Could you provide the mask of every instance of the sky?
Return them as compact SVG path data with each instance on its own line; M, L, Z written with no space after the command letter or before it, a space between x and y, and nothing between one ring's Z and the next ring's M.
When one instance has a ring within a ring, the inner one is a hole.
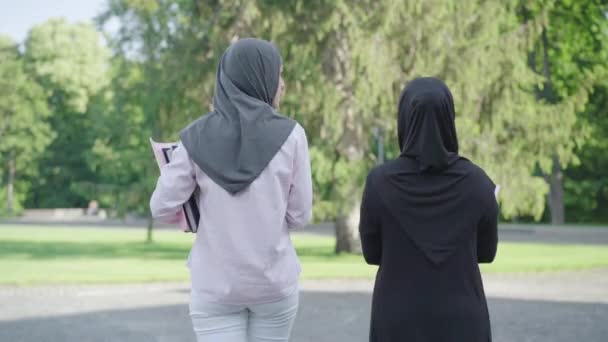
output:
M61 17L66 18L69 22L90 21L105 8L106 0L0 0L0 34L8 35L14 40L20 43L24 41L30 28L35 25L40 24L51 18Z

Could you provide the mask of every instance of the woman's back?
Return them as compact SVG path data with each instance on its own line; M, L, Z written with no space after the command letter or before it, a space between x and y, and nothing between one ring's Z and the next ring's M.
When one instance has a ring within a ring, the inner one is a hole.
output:
M487 309L480 273L477 264L478 260L491 261L495 253L496 237L484 235L496 228L483 225L484 217L495 215L494 208L483 208L484 198L493 193L493 185L481 170L469 161L461 159L440 174L424 175L416 172L417 161L406 158L399 158L381 166L369 174L365 200L373 216L366 214L364 219L377 224L367 224L362 219L361 234L368 262L380 265L376 280L373 303L372 341L488 341L490 334ZM391 193L395 187L395 175L400 176L402 184L410 184L415 187L407 197ZM444 193L420 192L429 185L422 183L436 183L451 184L445 189L435 189ZM490 239L481 243L478 251L478 239ZM411 203L418 197L418 204ZM366 227L378 227L368 231Z
M162 170L163 174L151 201L151 209L155 217L162 220L165 216L173 213L175 207L181 205L182 199L188 197L196 184L200 190L199 205L201 220L197 235L187 262L191 272L193 294L202 299L234 304L266 302L283 297L296 287L300 266L289 236L289 230L305 225L310 219L312 198L306 136L301 126L297 125L273 158L256 179L244 190L236 195L231 194L209 177L192 161L185 148L180 144L173 154L173 161ZM166 180L172 184L162 184Z
M309 190L310 186L305 178L299 178L295 168L308 165L307 160L296 160L305 158L306 136L301 126L297 125L292 133L267 166L249 187L235 196L227 192L195 166L197 182L203 194L200 199L201 225L187 263L191 271L193 288L199 295L206 296L225 303L253 303L269 301L293 290L297 283L300 266L289 236L289 229L296 228L308 222L311 214L309 201L311 194L302 195L293 193L290 189Z
M458 144L454 122L455 112L451 94L443 82L432 78L421 78L413 81L406 87L400 98L398 132L401 151L401 156L372 170L368 176L361 206L360 231L364 256L368 263L379 265L373 297L370 341L449 342L491 342L489 317L478 262L491 262L495 256L497 243L496 229L498 209L494 194L495 185L481 169L458 154Z
M476 246L479 223L484 213L483 198L492 192L492 184L482 171L471 162L461 159L439 175L422 175L414 173L405 177L422 187L426 187L418 178L422 176L432 183L435 178L454 178L456 182L449 188L443 189L446 195L443 199L439 194L429 195L425 205L431 210L425 210L385 193L387 200L378 195L377 201L381 204L380 210L382 219L382 265L381 272L395 273L404 275L412 273L417 277L406 277L415 283L426 277L430 280L446 280L445 271L452 268L467 269L479 274L477 264L478 258ZM370 176L377 178L371 183L381 191L386 186L393 186L388 178L394 169L403 174L406 169L415 170L415 161L403 157L382 166ZM433 236L412 236L407 233L415 228L411 225L418 225L421 229L429 231ZM411 216L410 220L399 220L394 216L406 216ZM454 274L454 280L465 277L464 273ZM385 204L389 200L393 200L395 204L393 208ZM442 236L448 237L452 240L439 240ZM491 250L483 254L494 254ZM414 197L425 195L420 193ZM408 209L416 213L408 212Z
M282 77L282 57L274 44L259 39L247 38L239 40L228 47L219 62L212 111L194 121L180 132L180 143L173 153L172 161L163 168L150 203L152 216L166 222L173 221L183 205L198 187L200 219L197 235L188 259L192 280L190 314L198 341L253 341L264 340L287 341L297 310L299 300L297 288L300 266L288 232L307 223L312 213L312 185L307 143L304 131L296 122L277 112L285 87Z

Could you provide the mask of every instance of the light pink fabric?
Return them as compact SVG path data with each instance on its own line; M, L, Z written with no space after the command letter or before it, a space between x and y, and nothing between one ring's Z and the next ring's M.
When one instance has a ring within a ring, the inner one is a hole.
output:
M199 207L201 215L199 229L188 259L192 283L192 290L201 300L229 304L255 304L279 300L291 294L297 285L301 268L289 235L289 230L304 226L309 222L312 212L312 189L310 165L306 135L302 127L297 124L290 136L260 176L245 191L232 196L208 177L193 163L181 143L173 153L171 163L163 167L150 203L153 218L165 222L174 221L181 205L188 199L198 184L201 192Z

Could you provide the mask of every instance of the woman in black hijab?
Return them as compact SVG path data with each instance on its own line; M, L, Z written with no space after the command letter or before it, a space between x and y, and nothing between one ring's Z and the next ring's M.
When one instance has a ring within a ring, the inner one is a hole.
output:
M458 144L455 127L455 111L451 93L443 82L434 78L418 78L408 84L399 98L398 134L401 156L376 168L368 174L361 209L360 232L365 260L370 264L379 265L373 296L370 341L393 342L491 342L490 321L478 263L491 263L496 255L498 206L494 194L495 186L482 169L458 154Z

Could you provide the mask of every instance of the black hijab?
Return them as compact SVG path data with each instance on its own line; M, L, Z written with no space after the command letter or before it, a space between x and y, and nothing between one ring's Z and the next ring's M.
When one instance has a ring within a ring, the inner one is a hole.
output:
M446 85L440 79L426 77L415 79L408 84L400 96L398 108L398 135L400 147L403 155L420 161L420 170L426 172L437 172L445 169L458 158L458 144L455 126L455 112L452 94Z
M451 93L443 82L434 78L418 78L409 83L401 95L399 102L398 135L402 153L400 157L379 167L373 181L378 195L390 214L396 221L396 226L403 231L419 250L434 264L440 264L461 247L463 242L475 229L483 209L483 204L493 200L493 184L481 169L458 155L458 145L454 120L455 116L454 106Z
M282 61L279 51L272 43L258 39L248 38L237 41L228 48L222 57L217 70L216 86L214 98L214 111L193 122L180 133L182 143L195 163L213 180L231 194L235 194L245 189L259 176L281 147L291 133L296 123L292 120L277 113L272 105L279 83Z

